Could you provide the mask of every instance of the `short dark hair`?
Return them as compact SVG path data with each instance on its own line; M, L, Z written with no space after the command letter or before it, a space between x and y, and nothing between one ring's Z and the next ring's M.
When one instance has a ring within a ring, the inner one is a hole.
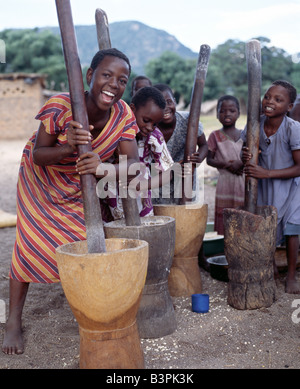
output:
M153 87L144 87L140 89L139 89L132 98L131 103L134 104L135 108L138 109L142 106L145 106L149 100L152 100L157 106L163 110L166 106L166 103L164 98L161 92L157 89Z
M131 96L133 96L133 92L135 83L141 80L147 80L149 82L150 86L152 86L152 82L149 77L142 75L138 75L140 76L136 76L132 81L131 88Z
M238 100L235 96L229 95L224 95L218 99L217 106L217 112L219 112L219 110L223 102L224 101L228 100L232 101L236 104L238 111L239 114L240 112L240 105Z
M168 91L169 92L170 92L173 97L174 98L175 98L174 94L172 90L167 84L162 83L158 83L154 85L154 87L162 92Z
M273 82L272 81L272 85L279 85L283 87L288 91L291 104L292 103L294 103L297 97L297 91L295 87L290 83L288 81L282 80L277 80Z
M104 49L97 52L94 56L91 62L90 67L94 71L97 67L106 56L112 56L117 57L124 60L128 65L129 67L129 76L131 72L131 65L129 60L127 56L116 48L111 48L107 49Z

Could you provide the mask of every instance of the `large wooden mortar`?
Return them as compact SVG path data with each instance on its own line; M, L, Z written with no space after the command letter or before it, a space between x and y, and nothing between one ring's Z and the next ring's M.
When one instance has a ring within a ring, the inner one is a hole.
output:
M240 209L224 209L223 213L224 223L224 248L225 254L228 264L228 304L235 308L243 310L248 309L254 309L271 306L276 299L276 284L274 278L274 258L276 247L276 241L277 213L276 208L269 206L257 207L256 214L251 213Z
M137 315L137 322L140 338L159 338L173 333L177 329L175 313L171 297L168 288L168 278L170 271L174 254L175 244L175 219L167 216L150 216L141 218L141 226L126 226L124 219L114 221L106 224L104 228L106 238L126 238L130 239L137 238L148 242L149 246L149 255L146 281L143 292Z
M80 341L80 369L144 369L144 360L136 320L136 316L145 281L148 261L148 243L144 241L124 239L106 239L107 252L87 254L87 241L80 241L60 246L56 251L56 257L62 286L73 313L79 325Z
M201 276L198 261L198 254L201 247L206 227L208 211L208 204L190 203L191 204L180 205L166 204L154 205L154 214L157 216L169 216L174 218L176 222L175 247L173 261L168 281L170 295L174 297L189 296L193 294L202 292L202 287Z
M276 247L277 211L275 207L269 206L257 206L258 200L258 179L246 174L245 183L245 203L243 209L227 209L223 210L224 230L224 249L228 264L228 303L236 309L253 309L270 306L276 299L276 286L274 278L274 259ZM259 40L252 40L246 43L246 56L248 71L248 99L246 144L252 157L246 164L246 169L248 163L259 164L260 124L261 98L261 49Z

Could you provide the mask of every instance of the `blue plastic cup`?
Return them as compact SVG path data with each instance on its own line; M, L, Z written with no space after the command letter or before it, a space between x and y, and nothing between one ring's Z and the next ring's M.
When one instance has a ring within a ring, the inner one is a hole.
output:
M192 302L192 311L194 312L201 313L205 313L209 311L209 295L207 294L194 294L191 296Z

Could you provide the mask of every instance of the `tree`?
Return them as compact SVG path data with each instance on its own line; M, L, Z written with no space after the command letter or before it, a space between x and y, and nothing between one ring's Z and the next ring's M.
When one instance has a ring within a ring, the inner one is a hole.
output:
M291 74L291 81L293 85L294 85L298 92L299 95L300 93L300 64L299 62L297 63L293 63Z
M236 96L240 100L241 106L245 109L247 103L248 93L247 67L245 50L246 46L245 42L231 39L218 46L211 53L204 90L203 101L208 100L217 99L225 94L231 94ZM158 58L150 61L146 66L146 75L155 82L160 82L168 84L175 92L177 101L179 101L179 97L183 97L186 106L189 104L192 90L196 66L196 60L185 60L176 54L169 52L165 52ZM286 53L283 49L270 46L270 40L265 37L257 37L261 44L262 72L262 93L275 79L284 79L292 83L300 91L300 66L299 61L292 61L291 56Z
M228 94L234 95L241 100L241 103L245 103L247 91L247 71L245 55L245 43L240 41L231 39L220 45L214 50L212 50L207 76L207 80L206 85L214 85L214 89L211 91L215 93L214 98L218 98L223 95Z
M30 29L19 30L15 29L8 29L0 32L0 38L5 42L6 50L6 64L0 63L0 72L15 72L38 73L47 75L46 83L48 88L63 91L68 89L68 82L60 36L48 30ZM248 94L247 73L247 67L245 53L245 42L231 39L216 47L211 53L204 90L203 101L216 99L225 94L233 94L239 99L242 107L246 107ZM192 91L196 68L196 59L185 59L173 52L166 51L159 57L148 62L146 66L146 75L155 83L167 83L174 92L177 102L182 99L186 107L189 105ZM299 56L293 58L282 49L271 46L270 39L261 36L257 38L261 42L262 64L262 93L273 80L284 79L291 82L300 93L300 65ZM130 102L131 81L136 74L132 73L123 97L126 102ZM83 68L83 78L86 89L85 77L87 68Z
M281 79L292 82L291 76L293 68L293 63L291 59L291 56L286 53L283 49L274 47L275 46L269 46L270 42L269 38L261 37L255 38L260 41L261 45L262 69L262 92L264 92L269 85L274 81L278 79Z
M0 39L4 40L6 45L6 64L3 64L4 72L22 72L47 74L47 86L53 89L63 90L67 88L67 77L61 43L60 37L47 30L29 29L24 30L8 29L0 32Z
M190 101L193 84L194 75L196 67L196 60L185 60L175 53L166 51L159 57L148 62L146 66L146 75L152 80L153 84L158 83L164 83L170 86L174 93L176 100L179 101L179 98L182 97L187 107Z

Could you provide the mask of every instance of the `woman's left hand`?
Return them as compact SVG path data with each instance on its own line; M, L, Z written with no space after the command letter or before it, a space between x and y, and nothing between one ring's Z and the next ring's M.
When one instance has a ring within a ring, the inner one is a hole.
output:
M67 135L67 139L68 143L72 148L75 152L78 145L85 145L89 143L91 141L92 137L91 133L88 131L84 130L81 124L73 120L69 122L68 126ZM90 125L88 130L92 131L94 127Z
M92 174L96 175L96 172L97 168L101 162L99 155L93 152L89 152L82 154L77 160L76 169L80 175L87 174Z

